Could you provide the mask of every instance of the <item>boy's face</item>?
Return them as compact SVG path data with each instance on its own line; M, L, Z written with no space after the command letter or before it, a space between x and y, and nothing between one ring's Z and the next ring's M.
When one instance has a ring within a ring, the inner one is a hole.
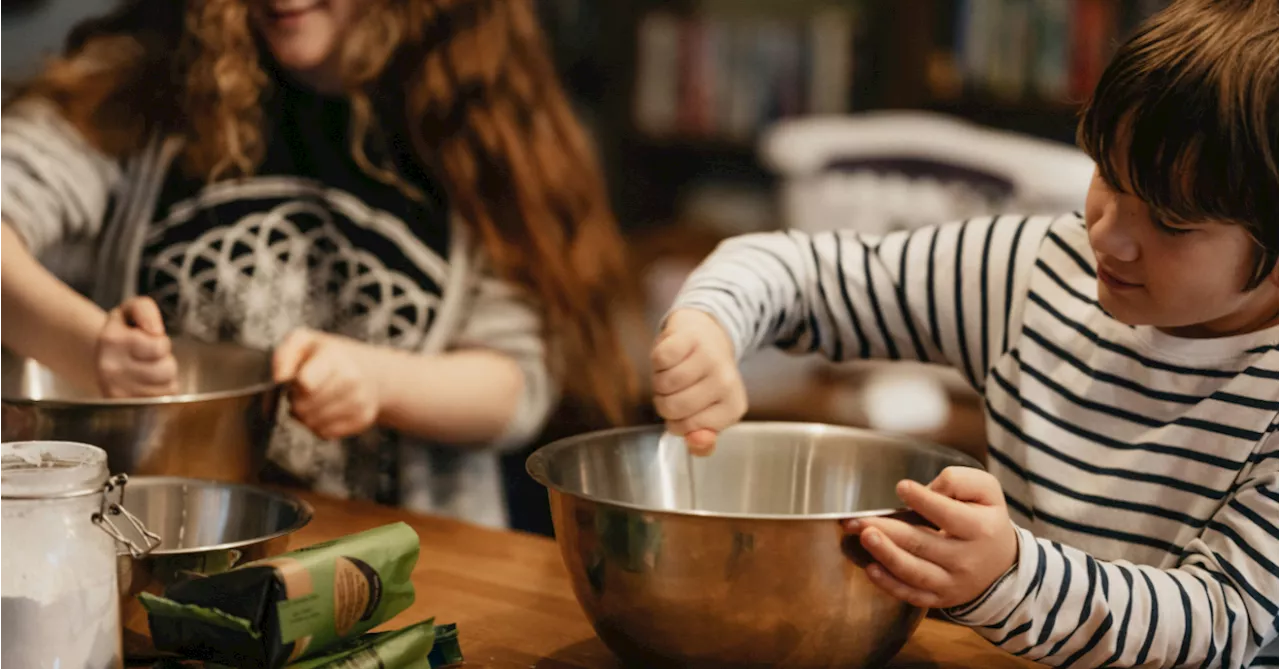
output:
M1248 284L1257 245L1243 226L1210 222L1176 224L1162 221L1143 201L1121 189L1112 189L1096 170L1086 200L1085 217L1090 243L1097 261L1099 302L1113 317L1129 325L1152 325L1175 335L1189 337L1217 337L1254 331L1275 324L1277 311L1277 273L1275 268L1261 285L1245 293L1242 289Z

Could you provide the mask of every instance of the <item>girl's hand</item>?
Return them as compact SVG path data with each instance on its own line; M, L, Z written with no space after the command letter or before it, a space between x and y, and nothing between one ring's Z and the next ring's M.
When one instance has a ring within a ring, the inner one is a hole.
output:
M107 321L98 335L96 355L96 371L101 392L106 396L114 398L160 396L174 393L178 390L176 360L173 356L171 342L165 332L162 316L156 303L150 297L134 297L108 313Z
M697 310L681 309L671 314L651 353L655 409L666 421L668 432L683 437L694 454L707 455L714 449L717 434L740 420L747 409L747 397L734 354L733 345L727 333L711 316Z
M935 530L888 518L868 518L846 522L846 530L860 536L860 542L877 562L867 567L867 573L874 584L900 600L925 608L949 608L970 602L984 593L1016 563L1018 548L1017 536L1009 516L1001 487L992 475L982 470L965 467L949 467L926 487L908 480L900 481L896 491L909 507L939 528Z
M292 382L289 397L293 416L322 439L339 439L360 433L373 426L379 414L380 404L376 384L367 372L368 366L361 363L363 344L347 338L304 329L293 331L276 350L273 357L273 376L277 382Z

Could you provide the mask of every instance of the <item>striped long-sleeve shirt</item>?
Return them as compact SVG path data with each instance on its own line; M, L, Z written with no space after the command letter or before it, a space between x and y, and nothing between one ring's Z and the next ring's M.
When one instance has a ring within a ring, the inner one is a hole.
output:
M845 231L807 236L798 232L749 235L727 241L691 275L675 306L706 310L727 329L740 357L770 344L794 352L818 352L837 361L858 358L918 359L954 365L985 395L989 469L1003 486L1020 545L1016 565L974 603L943 612L1012 653L1059 666L1276 666L1277 649L1277 478L1277 328L1215 340L1179 340L1150 327L1122 325L1097 303L1095 264L1081 218L1071 216L983 219L872 238Z

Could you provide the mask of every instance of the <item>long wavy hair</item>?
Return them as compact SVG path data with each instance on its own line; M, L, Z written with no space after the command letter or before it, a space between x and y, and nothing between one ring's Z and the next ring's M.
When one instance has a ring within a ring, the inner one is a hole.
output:
M573 360L572 375L557 369L567 393L598 408L605 421L624 422L635 405L636 382L611 316L625 284L622 246L593 150L562 89L529 0L369 0L342 47L342 80L352 107L350 152L363 171L419 197L389 163L371 160L364 147L379 136L386 122L403 123L421 166L442 183L454 210L478 235L500 275L527 289L543 308L546 332L560 360ZM138 150L156 132L184 137L181 169L210 181L252 175L265 153L263 100L272 87L267 53L253 30L249 0L127 0L116 12L78 25L69 36L63 55L52 60L40 75L19 90L15 100L34 95L53 101L88 140L114 156ZM394 110L395 119L379 118L374 110Z

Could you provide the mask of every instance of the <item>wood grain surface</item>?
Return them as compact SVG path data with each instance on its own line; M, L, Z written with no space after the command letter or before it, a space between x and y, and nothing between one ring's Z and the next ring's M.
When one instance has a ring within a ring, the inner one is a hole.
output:
M555 541L534 535L497 531L367 503L336 500L305 492L298 493L316 508L313 522L294 536L290 549L404 520L420 535L421 551L413 579L417 594L415 604L386 626L393 629L434 616L437 623L457 622L467 667L491 669L620 669L621 665L595 636L575 599ZM908 644L888 666L903 669L1015 669L1041 666L1004 654L966 628L926 618Z

